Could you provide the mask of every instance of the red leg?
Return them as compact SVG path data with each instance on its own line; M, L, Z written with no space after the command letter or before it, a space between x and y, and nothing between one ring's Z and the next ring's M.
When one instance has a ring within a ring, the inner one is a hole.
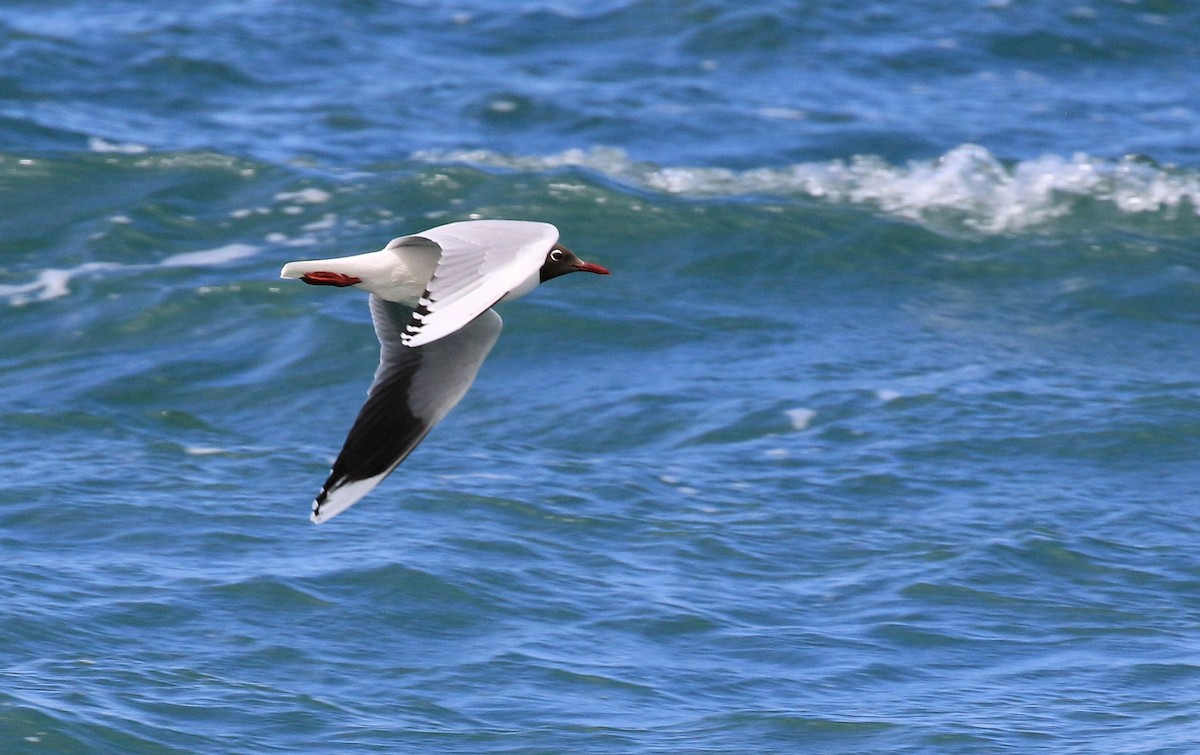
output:
M303 274L299 280L311 285L345 287L354 285L362 282L360 278L333 272L317 271Z

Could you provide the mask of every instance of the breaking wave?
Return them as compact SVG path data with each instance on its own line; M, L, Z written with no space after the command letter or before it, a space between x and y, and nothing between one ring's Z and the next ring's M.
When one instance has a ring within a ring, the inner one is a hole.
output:
M233 243L218 248L182 253L170 256L154 264L125 264L113 262L88 262L69 268L50 268L37 271L33 279L24 283L0 284L0 301L5 301L11 306L23 306L31 302L43 302L71 295L70 283L77 278L111 273L152 270L156 268L205 267L218 266L237 261L257 254L261 248L250 244Z
M432 163L460 163L490 168L535 172L572 168L587 170L638 189L697 199L754 196L815 199L873 207L888 215L930 225L958 224L972 231L995 234L1024 231L1071 214L1081 200L1105 203L1126 214L1155 213L1192 216L1200 215L1200 172L1160 165L1136 156L1111 161L1079 153L1068 157L1050 155L1014 162L1001 160L984 147L966 143L935 159L910 161L899 166L874 156L856 156L849 159L737 170L715 167L666 167L633 160L622 150L610 148L574 149L547 156L515 156L484 150L425 151L414 154L416 160Z

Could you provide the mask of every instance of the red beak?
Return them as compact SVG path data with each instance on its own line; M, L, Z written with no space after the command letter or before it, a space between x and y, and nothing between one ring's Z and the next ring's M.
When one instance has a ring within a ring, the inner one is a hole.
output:
M610 271L602 266L592 263L582 262L574 266L576 270L603 275L610 275Z

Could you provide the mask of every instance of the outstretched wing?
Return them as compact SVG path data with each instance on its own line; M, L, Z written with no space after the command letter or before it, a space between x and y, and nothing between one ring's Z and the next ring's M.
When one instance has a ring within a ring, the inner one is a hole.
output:
M537 284L539 271L559 235L556 227L548 223L504 220L485 220L451 223L417 234L439 245L442 251L436 270L401 337L405 346L416 347L431 343L463 327L510 292L519 289L521 293Z
M486 309L463 327L434 342L415 348L402 344L403 329L413 310L373 295L369 298L372 318L381 346L380 363L364 404L327 479L313 503L312 522L321 523L337 515L366 495L409 455L431 429L462 399L499 335L503 322L497 313Z

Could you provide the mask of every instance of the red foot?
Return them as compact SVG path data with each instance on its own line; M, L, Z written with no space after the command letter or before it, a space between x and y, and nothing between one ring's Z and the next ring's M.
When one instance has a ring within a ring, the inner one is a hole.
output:
M362 282L360 278L343 274L331 272L318 271L304 274L299 280L311 285L344 287L351 286Z

